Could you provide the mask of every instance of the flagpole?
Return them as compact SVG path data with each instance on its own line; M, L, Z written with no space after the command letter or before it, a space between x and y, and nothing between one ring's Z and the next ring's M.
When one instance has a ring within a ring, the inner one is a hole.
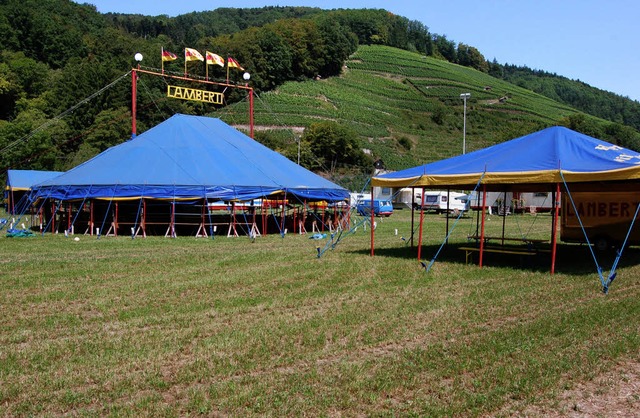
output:
M164 50L162 45L161 48L161 73L164 74Z
M206 74L206 78L207 82L209 78L208 75L208 65L209 65L207 61L206 60L206 55L205 57L205 62Z
M184 74L186 78L187 76L187 53L185 48L184 53L184 57L185 61L184 68Z
M229 82L229 59L227 59L227 66L226 81L227 85Z

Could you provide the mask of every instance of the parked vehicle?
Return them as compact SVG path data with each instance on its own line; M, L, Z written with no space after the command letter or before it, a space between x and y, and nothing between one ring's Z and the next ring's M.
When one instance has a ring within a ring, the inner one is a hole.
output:
M487 192L485 205L494 213L499 214L509 214L517 212L528 212L532 213L545 212L550 212L553 208L551 192L506 192ZM482 205L482 192L474 192L469 195L471 209L480 210Z
M454 192L425 190L423 210L433 210L437 213L460 211L466 211L469 209L469 205L466 194L458 192ZM423 205L422 194L422 190L416 190L414 197L414 207L418 209Z
M636 192L575 192L571 194L575 208L571 202L567 193L562 194L561 240L567 242L577 242L582 243L586 242L585 236L579 221L581 221L591 244L598 250L606 250L612 247L618 247L623 243L628 231L640 200L640 193ZM640 244L640 220L637 220L629 237L629 244ZM580 217L576 216L576 211Z
M389 217L393 212L393 206L391 200L374 200L373 203L374 216L378 216ZM357 213L362 216L370 216L371 212L371 200L367 201L360 201L356 206Z

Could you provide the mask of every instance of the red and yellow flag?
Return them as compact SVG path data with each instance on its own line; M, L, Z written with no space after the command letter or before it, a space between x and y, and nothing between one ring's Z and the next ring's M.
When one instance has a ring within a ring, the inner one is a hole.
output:
M171 52L166 50L162 50L162 61L173 61L177 59L178 58L175 54Z
M244 68L240 66L236 60L231 57L228 57L227 62L228 67L233 68L237 68L242 71L244 71Z
M185 48L185 61L196 61L194 60L204 61L204 57L197 50L190 48Z
M223 58L220 56L211 52L207 51L206 51L205 55L206 59L206 63L207 65L211 65L216 64L222 67L224 67L225 63Z

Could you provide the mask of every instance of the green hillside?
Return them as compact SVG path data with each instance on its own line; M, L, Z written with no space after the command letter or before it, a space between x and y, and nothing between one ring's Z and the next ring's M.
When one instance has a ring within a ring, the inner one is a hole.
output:
M350 9L324 10L317 8L271 7L248 9L223 8L174 17L109 14L99 14L95 6L62 0L6 0L0 5L0 178L10 169L66 170L131 137L131 90L126 72L134 65L133 54L142 53L144 69L159 70L161 49L178 53L187 47L233 57L251 74L251 84L257 94L257 139L295 161L312 170L328 172L335 180L369 176L372 160L382 158L388 168L397 169L458 154L462 151L463 106L459 94L469 92L467 150L470 151L554 124L562 124L580 132L640 151L640 103L559 76L489 61L476 48L430 32L425 24L378 9ZM227 107L218 110L202 104L166 98L166 79L142 77L138 89L137 131L138 135L176 113L220 116L232 124L248 125L247 105L235 89L226 89ZM190 76L206 77L205 65L191 65ZM181 62L167 63L167 73L184 74ZM244 83L243 71L231 71L230 83ZM227 81L223 69L213 68L212 80ZM304 128L319 121L323 123L304 133ZM343 139L331 140L332 129Z
M466 151L469 152L550 126L565 123L570 116L579 114L576 110L545 97L473 69L422 55L391 47L362 45L347 61L341 76L312 81L286 83L275 91L264 93L255 102L255 118L257 129L303 127L320 120L330 120L352 128L359 134L363 148L371 150L373 158L382 158L388 169L398 169L453 156L462 153L463 131L463 103L460 93L472 93L467 105ZM225 111L222 118L231 123L246 124L247 103L243 103ZM280 150L293 159L297 138L293 132L283 136Z

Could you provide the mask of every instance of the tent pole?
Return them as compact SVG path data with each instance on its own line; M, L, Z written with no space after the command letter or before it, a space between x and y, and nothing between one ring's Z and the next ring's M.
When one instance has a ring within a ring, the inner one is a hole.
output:
M477 211L476 214L476 228L475 233L476 241L477 243L477 238L479 237L480 233L479 229L480 223L480 211ZM480 207L480 195L481 194L477 193L476 198L476 207Z
M67 231L70 231L71 229L72 208L72 204L68 202L67 224Z
M554 207L554 214L552 222L553 226L552 233L552 251L551 270L550 272L552 276L555 272L555 265L557 250L557 233L558 217L560 209L560 183L557 183L555 192L553 197Z
M147 203L145 199L143 197L142 200L142 205L143 203L142 210L142 219L141 226L144 239L145 237L146 239L146 216L147 210L146 203Z
M10 212L11 214L15 215L15 203L14 190L12 186L10 189L9 198L10 196L10 206L9 204Z
M507 212L507 192L508 191L504 190L503 195L502 210L503 214L502 223L502 240L501 245L504 246L505 242L505 231Z
M284 237L286 223L286 191L282 201L282 206L281 225L281 232L283 239Z
M135 68L132 71L132 135L131 137L132 139L136 137L136 108L137 96L136 98L137 92L137 72Z
M420 217L419 220L419 227L418 250L417 255L419 262L421 259L422 240L423 234L424 212L424 203L425 189L424 187L422 188L421 199Z
M375 230L374 225L374 191L373 186L371 186L370 209L371 210L370 215L370 234L371 250L370 254L373 258L374 254L374 240L375 236L374 231ZM324 225L324 221L323 219L323 223Z
M414 228L415 207L414 203L415 189L413 186L411 189L412 196L411 199L411 234L410 238L411 242L411 246L413 249L414 245L414 236L413 232L415 227Z
M445 226L446 224L445 231L445 244L448 244L449 228L449 220L450 200L450 188L447 188L447 196L446 217L446 221Z
M175 238L175 200L173 200L172 203L171 210L170 229L170 236L171 238Z
M293 210L293 223L292 227L294 235L296 233L297 223L297 213L299 209L299 207L294 207Z
M250 116L249 114L250 122L250 136L253 140L254 136L254 97L253 88L249 88L249 98ZM299 160L298 163L299 165Z
M119 204L117 201L115 204L115 208L114 227L114 236L118 237L118 220L119 208Z
M485 220L486 216L485 212L486 208L486 184L483 184L482 212L481 219L481 231L480 240L479 263L479 267L482 268L483 264L484 243L485 229Z
M263 198L261 201L261 205L262 225L262 233L263 235L267 234L267 225L266 206L266 200Z
M92 200L90 200L90 222L89 220L90 228L90 236L93 236L94 220L94 201Z
M51 213L52 218L51 223L51 233L53 234L55 230L56 225L55 224L55 216L57 211L56 208L55 201L52 200Z

